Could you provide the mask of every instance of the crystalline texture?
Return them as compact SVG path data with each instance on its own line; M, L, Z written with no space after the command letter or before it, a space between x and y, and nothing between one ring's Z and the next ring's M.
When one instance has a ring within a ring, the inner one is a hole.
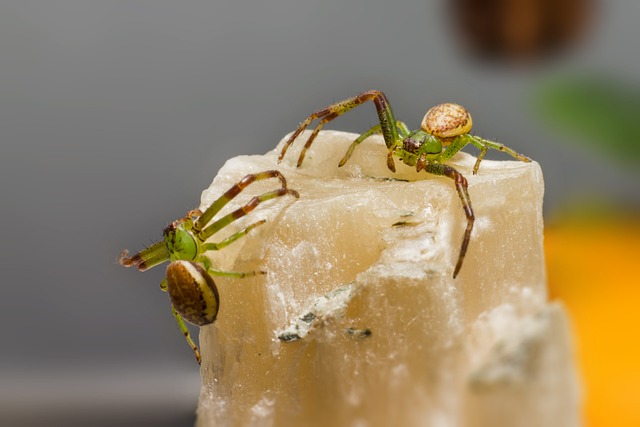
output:
M228 229L228 233L264 217L268 222L232 245L212 255L217 268L238 271L265 270L269 274L247 279L217 279L222 304L215 324L201 328L202 384L197 426L564 426L578 426L579 393L566 318L562 306L547 303L542 242L542 213L543 179L538 163L484 160L476 177L470 173L476 158L460 153L450 162L467 177L476 221L467 255L457 279L452 278L466 220L451 179L420 173L397 162L395 175L387 169L383 139L374 136L359 146L343 169L336 166L356 135L327 131L320 133L301 168L295 168L300 139L279 166L275 161L282 145L264 156L244 156L229 160L203 195L204 207L244 175L277 167L302 197L271 200ZM278 184L263 182L247 188L248 197Z

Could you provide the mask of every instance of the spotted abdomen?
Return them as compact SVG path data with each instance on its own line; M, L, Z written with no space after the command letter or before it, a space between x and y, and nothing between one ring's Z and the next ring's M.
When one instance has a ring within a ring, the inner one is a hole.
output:
M450 103L445 103L434 106L427 112L422 121L421 128L428 133L434 136L442 138L450 138L465 134L470 132L472 127L472 119L470 113L461 105Z

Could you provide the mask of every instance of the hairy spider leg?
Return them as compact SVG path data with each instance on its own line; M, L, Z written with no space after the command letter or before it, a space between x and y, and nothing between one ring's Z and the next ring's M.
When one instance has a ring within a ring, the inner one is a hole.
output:
M190 210L181 222L194 220L192 231L203 242L213 234L231 222L228 217L232 217L234 220L249 212L262 201L285 194L291 194L299 198L298 193L294 190L288 190L285 177L278 170L271 170L245 176L242 180L235 184L221 196L217 199L202 214L198 209ZM281 189L276 191L276 195L271 192L259 197L257 202L253 200L238 211L244 210L244 213L233 213L227 216L227 221L216 221L217 227L208 227L206 233L201 231L222 208L244 190L250 183L271 178L277 178L282 184ZM170 255L165 241L159 241L129 257L128 251L124 250L118 258L118 262L125 267L136 266L138 270L143 271L169 260ZM243 236L253 228L263 223L263 221L258 221L223 241L218 244L218 250Z
M353 141L348 150L339 163L339 168L345 165L352 155L356 147L362 142L372 135L382 133L382 129L380 124L377 124L362 134L356 139ZM406 138L410 132L406 124L396 119L396 125L398 136L398 140ZM395 170L395 167L391 170Z
M243 217L252 211L261 203L274 198L284 196L288 194L298 198L299 194L294 190L285 187L253 197L248 203L217 220L196 235L203 242L233 222ZM233 234L220 242L214 243L202 243L205 252L209 250L213 251L222 249L245 235L253 229L265 223L265 220L260 220ZM263 271L241 272L233 272L214 270L211 265L211 260L203 253L198 257L197 261L202 263L209 274L219 276L239 278L254 276L258 274L267 274Z
M473 174L476 175L481 162L484 158L489 148L506 153L518 160L525 162L531 162L532 159L524 155L519 153L503 144L481 138L474 135L464 135L470 140L469 142L475 145L480 151L474 166L473 169Z
M198 364L201 364L201 355L199 349L197 345L192 338L189 330L185 323L183 318L180 314L176 309L172 303L171 306L172 313L177 324L186 341L193 352ZM160 289L164 292L168 292L168 283L166 278L160 283ZM219 305L218 297L216 299Z
M254 223L253 223L241 230L228 237L222 241L217 243L205 243L204 246L205 250L219 250L229 245L250 232L254 228L266 223L266 220L260 220Z
M356 139L352 143L349 147L348 150L340 161L338 166L340 167L344 166L351 156L356 147L363 141L372 135L376 134L381 132L381 126L379 125L375 125L367 131L363 133Z
M248 186L254 182L266 179L275 178L279 179L284 189L287 189L287 183L285 178L282 173L276 170L271 170L253 174L248 174L237 183L235 184L221 196L212 203L195 221L193 229L195 233L199 233L213 218L221 209L244 190Z
M321 119L320 121L306 142L298 158L297 167L300 167L304 159L306 152L313 142L319 132L326 123L354 108L368 101L373 101L376 108L383 136L388 149L392 149L398 141L398 132L396 126L396 121L386 96L381 92L377 90L371 90L331 105L313 113L304 120L294 132L284 145L282 150L278 158L278 163L282 160L289 147L301 132L309 126L315 119Z
M157 265L169 261L170 255L164 240L153 244L130 257L127 249L123 250L118 258L119 264L125 267L135 266L140 271L144 271Z
M453 167L437 162L426 163L418 161L417 168L423 168L428 173L447 177L453 179L467 220L467 225L464 233L460 251L453 275L455 279L462 266L467 250L469 244L475 218L468 192L468 183L465 177Z
M216 270L212 268L211 261L206 255L202 254L197 258L197 261L203 264L205 269L210 275L237 278L242 278L254 276L260 274L266 274L266 272L261 270L248 272L235 272ZM205 243L203 246L205 250L204 252L211 250L213 251L222 249L245 235L254 228L266 223L266 220L261 220L250 225L220 242L216 243Z
M201 364L201 355L198 347L193 340L191 336L190 332L185 323L182 317L178 312L172 304L171 306L172 313L181 332L194 353L196 360L199 365Z
M480 164L486 155L489 148L498 151L504 152L516 159L525 162L531 162L532 160L528 157L519 153L503 144L481 138L477 136L469 134L464 134L456 137L444 142L448 144L446 148L439 158L439 161L443 162L450 159L459 151L469 144L473 144L480 150L473 168L473 174L476 175L478 171Z
M284 196L288 194L292 195L297 198L299 197L297 191L284 187L277 190L271 191L258 196L253 197L250 201L241 207L217 220L198 233L198 238L203 242L216 233L228 225L246 215L252 211L261 203L274 198ZM231 236L224 241L218 244L208 244L211 249L231 239L230 243L245 235L250 229L261 224L255 223L245 229Z
M260 203L266 200L288 194L299 197L297 191L288 189L285 177L278 171L272 170L246 176L232 187L220 197L202 214L197 209L188 212L187 216L184 221L196 218L193 229L194 232L202 243L209 237L227 225L250 212ZM234 198L245 188L253 182L270 178L278 178L282 184L282 188L253 198L249 203L217 221L203 231L199 230L204 225L229 202ZM170 253L164 240L155 243L130 257L127 250L122 251L117 261L123 266L128 267L135 266L140 272L170 260ZM218 250L232 243L246 234L251 230L266 221L262 220L248 226L219 243L211 243L203 244L204 250ZM199 261L204 263L208 270L210 270L210 263L207 257L201 256ZM240 277L240 273L231 273L231 277Z
M211 268L209 259L205 257L206 261L204 259L202 262L205 266L206 273L211 276L215 276L233 278L241 278L252 277L261 274L266 274L265 271L234 272L215 270ZM181 315L180 315L172 304L172 311L179 328L185 337L189 345L192 349L199 364L201 363L200 353L198 347L191 338L189 331L184 322ZM219 307L219 298L216 292L216 302ZM166 282L164 282L166 288Z

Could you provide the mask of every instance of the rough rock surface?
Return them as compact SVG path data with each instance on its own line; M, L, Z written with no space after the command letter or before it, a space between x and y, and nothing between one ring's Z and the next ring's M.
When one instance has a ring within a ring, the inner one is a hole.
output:
M513 161L483 161L478 176L470 173L476 158L461 152L450 162L467 177L476 221L466 259L456 280L452 276L466 220L451 180L420 173L397 162L398 172L393 175L386 167L383 139L374 136L360 145L344 168L336 166L356 134L326 131L319 135L300 169L294 166L302 141L297 141L279 166L275 162L281 146L263 156L241 156L228 161L201 199L204 207L246 174L278 168L302 197L273 199L221 233L225 234L264 217L268 222L228 247L211 255L219 269L236 271L266 270L267 275L244 279L217 278L222 306L215 324L201 328L202 383L197 426L579 426L579 391L569 329L563 307L547 302L543 248L542 200L544 187L539 164ZM249 186L233 205L279 185L275 182L261 182Z

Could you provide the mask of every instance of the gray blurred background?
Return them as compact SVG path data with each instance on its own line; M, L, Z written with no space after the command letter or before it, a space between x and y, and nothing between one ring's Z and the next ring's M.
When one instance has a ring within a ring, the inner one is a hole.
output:
M188 1L10 0L0 2L0 217L2 221L0 327L0 425L60 425L192 425L199 386L198 368L172 318L167 297L158 288L164 268L141 274L117 266L116 257L123 248L137 250L160 237L163 226L199 204L200 194L228 158L239 155L265 153L313 110L371 88L387 93L397 117L416 128L428 107L448 100L466 105L473 114L476 134L501 141L541 162L547 186L544 214L551 215L573 199L594 198L636 207L640 202L637 167L615 162L604 150L581 144L582 135L558 129L540 114L535 98L549 82L595 76L634 92L639 81L640 4L635 0L612 0L596 5L588 23L575 39L551 55L502 53L491 59L467 43L448 1L427 0L391 1ZM328 128L359 132L377 123L373 106L365 106L333 122Z

